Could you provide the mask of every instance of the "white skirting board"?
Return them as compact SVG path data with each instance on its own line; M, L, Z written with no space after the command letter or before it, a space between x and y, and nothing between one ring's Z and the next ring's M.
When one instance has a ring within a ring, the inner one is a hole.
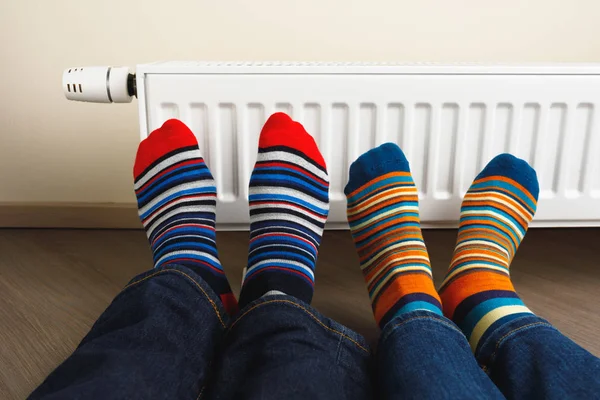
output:
M388 141L397 143L407 155L420 195L421 219L427 227L456 226L462 197L476 175L494 155L509 152L528 161L537 170L541 191L534 226L600 226L600 65L513 66L340 64L336 63L227 63L170 62L138 65L137 74L141 135L142 139L169 118L178 118L185 122L198 137L200 148L218 184L218 222L221 229L248 228L247 187L256 155L259 131L272 112L284 111L303 124L315 138L327 162L331 182L329 228L346 227L344 186L347 182L349 166L359 155L375 146Z

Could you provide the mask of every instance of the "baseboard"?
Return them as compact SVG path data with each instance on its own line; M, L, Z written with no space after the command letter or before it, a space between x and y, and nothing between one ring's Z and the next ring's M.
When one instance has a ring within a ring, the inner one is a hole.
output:
M142 227L138 218L136 205L128 203L0 203L0 228L87 228L110 229L141 229Z

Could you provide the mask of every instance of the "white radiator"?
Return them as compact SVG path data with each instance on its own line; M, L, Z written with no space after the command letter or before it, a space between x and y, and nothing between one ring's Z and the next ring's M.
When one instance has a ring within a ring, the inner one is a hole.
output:
M541 189L535 226L600 226L600 133L598 129L600 104L600 65L536 66L479 66L393 65L297 63L292 64L168 62L137 66L137 77L141 138L170 118L180 118L197 134L201 150L216 179L218 188L218 221L221 229L248 228L247 186L256 155L258 134L267 117L275 111L284 111L303 124L315 138L327 162L331 182L329 228L346 227L344 187L347 181L349 165L362 153L386 141L397 142L407 155L420 195L421 217L426 227L456 226L462 197L477 173L496 153L509 152L528 161L537 170Z

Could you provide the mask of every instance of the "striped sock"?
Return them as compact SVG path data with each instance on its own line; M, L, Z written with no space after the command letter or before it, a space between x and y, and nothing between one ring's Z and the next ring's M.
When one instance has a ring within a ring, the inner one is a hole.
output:
M522 240L535 213L539 189L535 171L526 162L508 154L503 154L494 158L476 178L463 200L456 249L446 277L439 291L444 304L444 314L459 326L468 339L474 352L479 344L483 342L486 332L493 332L496 328L509 321L531 312L516 294L509 275L510 264Z
M250 205L250 241L248 263L240 296L240 308L269 292L282 292L310 303L314 289L314 274L318 250L329 209L328 190L329 186L325 163L313 139L300 124L291 120L286 114L276 113L269 118L260 135L258 156L250 181L249 199Z
M237 304L218 258L215 229L216 191L215 182L200 153L195 136L182 122L172 119L164 123L162 127L152 132L139 146L134 166L134 187L138 204L139 215L151 245L155 267L171 264L183 265L196 271L219 296L228 312L236 312Z
M433 284L429 258L423 239L420 226L417 189L411 175L408 162L403 153L396 144L386 143L362 155L351 165L349 181L345 189L348 202L347 211L348 219L360 261L361 267L368 289L376 322L382 327L394 317L407 312L417 310L426 310L442 315L440 300Z

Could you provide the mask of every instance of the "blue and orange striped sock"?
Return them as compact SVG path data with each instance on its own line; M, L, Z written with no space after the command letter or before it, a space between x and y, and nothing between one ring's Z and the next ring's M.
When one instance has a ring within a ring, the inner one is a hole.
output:
M186 125L180 121L172 119L164 123L162 127L154 131L139 145L134 166L134 187L137 199L139 215L151 245L155 267L172 264L184 265L196 271L217 294L228 312L232 315L237 309L237 303L218 258L215 229L216 191L215 182L200 153L196 138Z
M351 165L349 181L345 189L348 202L347 211L348 219L360 261L361 267L368 289L376 322L382 327L394 317L409 311L422 310L442 314L440 300L433 283L429 258L421 232L418 207L418 193L410 172L408 161L398 146L391 143L386 143L362 155Z
M250 181L249 195L250 211L250 241L248 262L240 296L240 307L268 293L284 293L310 303L314 289L314 274L318 251L329 208L328 189L329 185L325 162L314 140L299 123L293 121L286 114L276 113L269 118L262 130L259 140L259 153Z
M536 173L526 162L508 154L503 154L494 158L476 178L463 200L457 242L453 258L446 277L439 291L444 307L444 314L459 326L468 339L472 349L476 351L478 344L484 342L486 335L505 323L531 312L516 294L509 275L509 267L535 213L539 190Z

